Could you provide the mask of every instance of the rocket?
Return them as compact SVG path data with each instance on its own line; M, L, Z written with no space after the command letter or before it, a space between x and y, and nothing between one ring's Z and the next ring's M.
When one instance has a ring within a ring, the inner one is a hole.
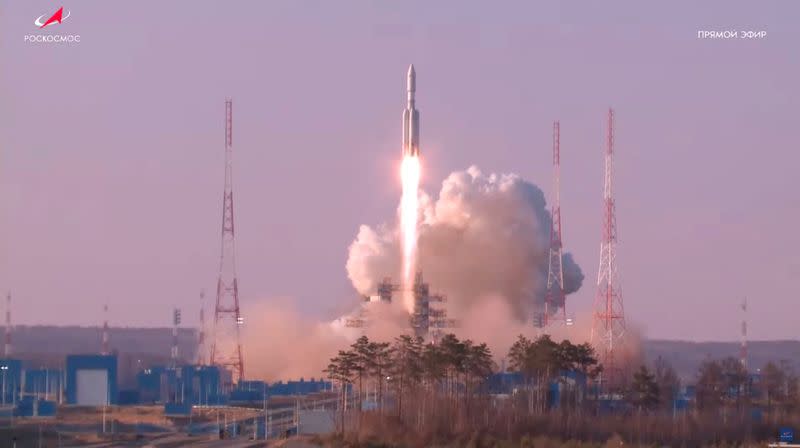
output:
M405 110L403 112L403 124L402 153L403 157L410 156L419 156L419 112L415 107L415 98L416 76L413 64L410 64L407 75L407 102Z

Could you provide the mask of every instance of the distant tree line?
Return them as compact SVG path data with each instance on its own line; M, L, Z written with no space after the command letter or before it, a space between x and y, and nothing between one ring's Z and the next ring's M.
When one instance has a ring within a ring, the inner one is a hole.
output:
M800 393L798 379L786 363L768 363L753 377L735 357L705 361L698 370L688 402L675 399L683 397L681 381L672 366L662 358L628 371L612 395L598 385L605 370L589 343L575 344L567 340L556 342L547 334L531 339L521 335L511 346L505 358L514 388L506 394L489 394L489 377L499 370L487 345L447 334L434 344L417 337L402 334L390 342L376 342L363 336L333 357L324 372L340 385L338 427L339 437L363 437L366 432L379 442L394 439L425 446L446 441L458 440L468 434L474 439L484 433L507 440L519 440L536 435L603 443L617 433L628 443L702 446L723 441L767 440L779 424L794 421L800 426ZM764 420L754 419L753 408L764 410ZM612 410L603 408L603 402L616 401Z
M580 399L578 386L582 383L580 378L569 381L565 374L575 371L588 380L594 380L602 371L602 367L598 362L593 348L587 343L575 345L568 340L564 340L559 343L554 342L546 333L533 341L521 335L511 347L508 354L509 368L512 372L517 372L523 375L526 386L525 395L528 413L541 413L547 411L549 385L556 379L565 388L561 405L576 408Z
M363 335L346 350L342 350L331 360L325 372L331 379L341 384L341 432L345 431L345 408L357 409L359 428L362 422L363 404L370 385L374 386L376 411L382 417L388 404L385 399L387 390L392 392L394 413L401 422L423 426L436 422L452 429L455 421L450 418L451 414L468 415L476 399L480 398L485 381L495 368L491 352L485 343L477 344L468 339L460 341L455 335L447 334L436 344L425 343L422 338L405 335L398 336L392 343L371 341ZM346 390L351 387L355 388L355 405L345 403L348 396Z
M698 369L694 383L694 393L683 398L693 399L693 412L701 414L722 415L726 418L732 415L746 413L754 408L760 410L772 420L787 416L800 410L800 380L786 361L779 363L769 362L755 372L749 372L738 358L727 357L719 360L709 359L703 362ZM651 411L659 409L668 409L674 405L673 401L680 396L681 383L671 366L660 358L655 361L655 369L653 373L643 364L633 375L627 399L640 410Z

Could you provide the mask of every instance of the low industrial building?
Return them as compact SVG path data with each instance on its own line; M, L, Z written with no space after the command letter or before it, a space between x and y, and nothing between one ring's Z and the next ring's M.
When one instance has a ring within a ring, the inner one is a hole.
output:
M30 396L40 400L47 400L59 402L63 402L63 392L65 381L65 371L56 369L24 369L24 385L23 396Z
M18 402L22 388L23 369L21 361L16 359L0 359L0 401L3 406L12 405Z
M118 392L117 387L117 357L113 355L67 355L66 360L66 400L68 404L87 406L101 406L113 404L117 404Z

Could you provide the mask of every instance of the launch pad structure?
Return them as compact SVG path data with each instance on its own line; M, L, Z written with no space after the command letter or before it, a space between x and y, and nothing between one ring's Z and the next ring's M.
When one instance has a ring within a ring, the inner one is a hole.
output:
M445 329L457 327L456 321L448 318L445 308L436 305L446 303L446 296L439 294L431 294L429 284L423 281L422 271L417 271L413 287L414 309L411 319L411 325L415 332L415 335L424 339L429 339L435 343L443 336Z
M439 294L431 294L429 284L425 282L421 271L417 271L414 283L410 288L392 283L391 278L386 277L376 286L377 294L372 296L364 296L361 306L355 315L347 319L345 325L351 328L364 328L370 324L370 318L366 306L370 303L392 304L395 293L412 293L414 307L409 319L409 323L415 335L434 343L442 337L446 329L457 327L457 320L448 318L446 309L440 305L447 302L446 296Z

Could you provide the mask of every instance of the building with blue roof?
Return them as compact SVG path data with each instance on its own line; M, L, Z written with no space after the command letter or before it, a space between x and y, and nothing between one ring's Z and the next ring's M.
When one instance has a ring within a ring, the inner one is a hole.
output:
M136 378L138 395L141 403L163 403L180 401L182 390L182 384L181 379L182 373L182 369L162 366L156 366L143 370L137 373Z
M63 393L65 381L65 371L56 369L34 369L30 370L26 369L24 372L24 396L32 396L40 400L49 400L57 402L63 401Z
M15 404L19 401L22 384L22 376L23 374L22 361L15 359L0 359L0 402L4 405Z
M181 368L181 391L180 400L175 401L183 402L188 401L195 405L206 406L222 405L227 403L228 399L228 394L223 385L229 382L230 373L216 366L192 365L188 365Z
M298 381L278 382L270 384L267 388L267 396L280 396L303 395L325 391L332 389L332 385L329 381L310 379L312 380L306 381L303 377Z
M118 391L117 378L117 357L113 355L67 355L66 360L66 400L68 404L90 406L99 406L111 404L117 404Z

